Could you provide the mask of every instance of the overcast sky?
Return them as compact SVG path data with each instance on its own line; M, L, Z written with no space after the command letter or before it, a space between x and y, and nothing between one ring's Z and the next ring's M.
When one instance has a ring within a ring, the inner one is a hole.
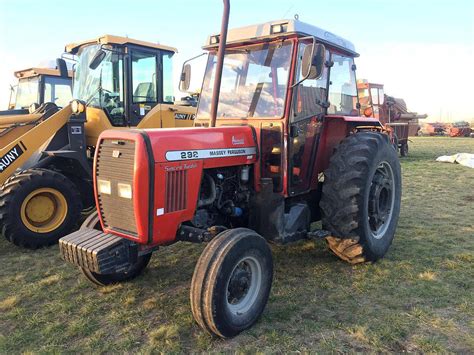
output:
M474 0L372 0L360 1L338 0L327 1L305 0L231 0L230 28L284 18L291 18L297 13L300 20L321 27L352 41L361 55L357 60L358 77L385 84L387 94L405 99L410 110L429 114L431 120L453 120L474 119L474 6ZM201 48L208 34L219 32L222 8L222 0L127 1L123 0L86 0L71 2L55 0L0 0L0 108L6 108L9 95L8 85L14 82L13 71L33 66L60 56L66 44L96 37L107 33L155 42L178 47L179 53L175 59L175 80L177 81L182 61L201 52Z

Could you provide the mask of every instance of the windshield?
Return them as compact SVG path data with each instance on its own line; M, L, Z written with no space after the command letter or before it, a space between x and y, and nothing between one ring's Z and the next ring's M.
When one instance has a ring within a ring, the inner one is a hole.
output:
M91 69L89 65L93 57L101 47L100 45L88 45L80 49L74 75L74 98L84 101L89 106L103 109L108 115L114 125L122 125L124 122L124 113L123 76L123 61L122 56L112 51L102 47L106 54L103 60L96 69Z
M38 99L39 89L39 78L37 75L36 77L24 78L19 80L16 97L15 109L21 109L28 108L31 104L35 103L39 103L39 97Z
M222 77L217 116L222 117L242 118L253 117L279 117L283 116L290 64L292 46L290 41L268 44L262 44L226 50ZM198 117L210 119L211 101L217 59L215 53L210 53L198 109Z

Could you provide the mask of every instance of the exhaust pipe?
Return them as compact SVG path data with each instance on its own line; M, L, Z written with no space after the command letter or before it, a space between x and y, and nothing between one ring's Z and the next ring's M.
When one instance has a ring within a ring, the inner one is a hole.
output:
M222 21L221 26L221 30L219 38L219 42L217 62L216 72L215 76L212 99L211 104L211 120L210 127L215 127L216 123L217 114L220 91L221 81L223 66L226 45L228 25L229 20L230 6L230 0L223 0L224 6Z

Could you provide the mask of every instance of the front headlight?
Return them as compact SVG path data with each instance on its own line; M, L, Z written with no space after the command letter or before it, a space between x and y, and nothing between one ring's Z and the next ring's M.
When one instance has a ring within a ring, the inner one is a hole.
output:
M117 185L119 198L120 197L130 199L132 199L132 188L130 184L118 183Z
M97 188L99 193L107 194L110 195L111 193L111 182L107 180L98 179L97 182Z
M85 108L85 105L79 100L73 100L71 103L71 107L72 113L77 115L78 114L84 112Z

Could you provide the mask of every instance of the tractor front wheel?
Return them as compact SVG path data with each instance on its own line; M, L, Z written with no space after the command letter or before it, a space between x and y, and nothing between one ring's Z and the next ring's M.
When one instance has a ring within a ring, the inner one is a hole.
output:
M400 154L403 158L404 157L408 156L409 149L408 146L408 142L403 142L400 147Z
M327 229L332 235L326 239L330 249L340 258L353 264L365 261L375 261L383 257L388 250L394 237L400 211L401 195L401 171L398 157L387 136L379 133L367 132L360 132L352 135L343 140L337 148L330 160L329 168L325 172L325 179L322 191L321 206L323 228Z
M195 319L202 328L211 334L224 338L233 337L254 324L263 312L269 296L273 275L273 263L270 249L266 241L254 231L244 228L237 228L224 231L215 237L206 247L199 259L193 275L190 295L192 312Z
M136 262L130 266L128 270L122 272L111 274L99 274L84 268L80 268L82 272L87 279L98 286L105 286L116 283L125 282L133 279L140 275L147 266L153 253L151 253L138 257ZM88 228L102 230L97 210L93 211L86 219L81 226L81 229Z
M82 207L81 198L76 186L65 176L57 172L45 169L27 169L9 178L1 188L0 193L0 222L2 233L8 240L16 245L32 249L50 245L57 242L59 238L69 233L77 225Z

